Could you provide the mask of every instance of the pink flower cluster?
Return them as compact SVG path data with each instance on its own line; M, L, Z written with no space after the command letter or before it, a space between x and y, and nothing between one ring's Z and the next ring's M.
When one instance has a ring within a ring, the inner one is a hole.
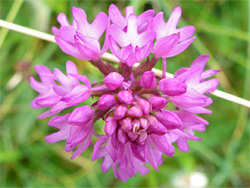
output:
M166 58L176 56L185 50L194 40L193 34L195 30L193 26L188 26L176 29L181 15L181 7L176 7L166 23L161 12L155 15L153 10L149 10L138 16L134 14L134 9L130 6L126 8L126 13L124 17L115 5L110 5L108 17L105 13L99 13L91 24L87 22L87 16L82 9L73 7L72 11L74 19L71 26L63 13L57 17L61 27L57 28L53 27L53 33L60 48L66 53L81 59L88 60L104 74L104 82L91 84L87 77L79 74L74 63L69 60L66 64L66 75L56 68L51 72L46 66L40 65L34 67L40 77L40 83L32 77L30 81L33 89L39 92L39 96L34 99L30 105L34 108L50 107L48 111L38 117L43 118L55 115L70 107L75 107L71 113L60 116L53 116L48 125L59 129L59 131L46 137L45 140L50 143L66 140L65 148L66 152L74 151L72 159L79 155L93 143L93 135L98 138L94 145L92 161L103 158L102 169L105 173L112 166L116 178L126 181L138 172L143 175L150 172L145 165L149 162L156 171L162 162L162 154L172 157L175 152L174 142L182 152L189 152L187 140L202 140L194 135L194 131L205 131L208 122L195 114L200 113L212 113L206 107L212 104L212 99L205 95L217 89L218 82L216 78L206 80L220 71L211 69L204 71L204 67L209 59L209 55L202 55L195 59L189 68L181 68L175 73L173 78L166 77ZM120 61L118 67L114 67L103 62L100 56L109 49ZM163 77L156 76L152 69L161 57L163 61ZM105 122L103 135L98 135L94 129L95 122L101 117ZM90 106L77 106L91 97L97 100ZM99 39L105 33L105 40L101 49ZM136 63L141 63L136 67L132 66ZM151 52L154 56L149 59Z

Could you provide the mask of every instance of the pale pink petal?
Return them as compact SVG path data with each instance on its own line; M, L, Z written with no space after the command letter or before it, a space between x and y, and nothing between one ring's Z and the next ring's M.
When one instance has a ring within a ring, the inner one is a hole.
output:
M112 37L119 45L119 46L123 47L128 46L130 41L128 40L128 36L118 25L114 24L113 23L110 27L109 33Z
M130 14L128 18L128 22L127 33L130 38L133 37L134 39L134 36L137 36L137 18L135 14Z
M64 13L60 13L57 18L57 20L60 24L62 26L70 26L70 25L65 14Z
M86 14L84 10L80 8L73 7L72 9L72 13L74 18L74 20L76 23L78 27L78 30L82 31L81 32L81 33L86 34L88 31L90 25L89 24L87 20Z
M133 14L134 12L134 7L133 6L130 6L126 7L126 16L124 17L128 18L130 14Z
M113 23L117 24L119 27L123 29L127 24L126 20L121 13L117 7L113 4L111 4L109 8L109 17Z
M182 11L180 7L176 7L171 14L166 24L166 28L168 29L167 31L169 34L173 32L173 30L174 32L176 28L178 23L181 16Z
M163 17L163 12L159 12L153 19L153 29L156 33L156 38L157 40L166 36L166 24Z
M100 12L96 17L94 21L93 22L90 27L91 27L92 32L90 36L95 38L95 39L99 40L99 39L102 35L106 29L107 27L108 19L106 14L102 12Z

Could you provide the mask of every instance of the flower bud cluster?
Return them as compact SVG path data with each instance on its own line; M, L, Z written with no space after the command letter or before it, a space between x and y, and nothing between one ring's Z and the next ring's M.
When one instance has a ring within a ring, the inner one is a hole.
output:
M60 48L66 53L81 59L89 60L93 65L97 67L104 76L104 81L99 83L91 83L86 76L78 74L75 64L69 60L66 64L66 75L59 70L55 68L53 73L45 66L35 66L36 71L40 77L40 83L32 77L30 81L32 88L38 92L39 96L34 99L30 105L34 108L50 107L48 111L38 117L45 118L59 113L69 107L74 107L72 112L62 116L55 116L50 120L49 125L60 130L44 138L47 142L52 143L62 140L66 140L65 152L75 150L72 159L81 154L91 144L93 134L98 138L94 145L92 160L104 158L102 169L105 173L112 165L115 176L124 181L133 176L138 172L143 175L149 172L145 164L149 162L156 171L162 162L162 154L172 157L175 152L174 142L182 152L189 152L187 140L202 140L194 135L194 131L205 131L208 122L194 113L212 113L206 107L212 104L212 99L205 95L217 89L218 82L216 78L206 80L217 73L217 70L203 70L208 60L208 55L202 55L195 59L189 68L181 68L175 73L173 78L166 77L166 58L175 56L184 51L193 41L196 37L190 38L194 32L194 26L188 26L177 29L177 25L181 15L181 7L176 7L166 23L161 12L154 16L154 10L149 10L136 17L134 10L132 6L126 7L126 13L124 17L115 5L111 5L109 9L109 16L102 12L98 14L92 24L88 23L85 12L79 8L73 8L73 25L69 24L64 14L58 15L58 20L61 26L59 29L53 27L53 32ZM109 49L120 61L118 68L104 64L100 56ZM163 58L163 77L156 75L152 70L160 58ZM103 135L99 135L94 131L95 122L99 119L104 119ZM97 100L90 106L80 105L90 97ZM101 49L99 40L105 31L105 40ZM152 58L148 57L150 53L154 54ZM136 63L141 63L136 67L132 67ZM146 62L140 62L146 58Z

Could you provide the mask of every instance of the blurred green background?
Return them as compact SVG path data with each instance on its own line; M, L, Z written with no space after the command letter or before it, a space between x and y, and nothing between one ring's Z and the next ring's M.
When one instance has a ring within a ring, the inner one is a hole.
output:
M159 167L159 173L150 168L151 172L144 176L139 175L124 183L114 178L112 170L104 174L101 170L101 160L92 162L90 157L93 148L90 148L74 160L70 159L71 153L64 152L64 142L49 144L44 141L45 136L56 131L47 125L49 118L42 120L36 118L44 109L30 109L30 103L37 93L31 89L28 81L29 75L35 75L34 65L43 64L52 69L57 67L65 72L65 62L70 59L76 63L81 73L86 75L93 79L99 80L103 78L94 67L88 63L70 56L63 53L56 44L43 41L39 39L15 32L0 28L0 80L1 89L0 93L1 113L0 119L1 125L1 152L0 156L1 174L1 187L173 187L182 182L181 187L194 187L194 184L190 184L190 178L193 173L200 172L207 178L209 187L249 187L249 166L250 162L249 151L249 109L225 100L212 96L214 103L209 109L213 110L213 114L202 116L210 122L206 132L196 134L204 140L200 142L189 141L190 152L182 153L176 147L176 153L173 158L163 156L164 164ZM20 0L0 0L0 18L18 24L41 31L51 33L51 27L58 24L55 17L62 11L72 20L71 7L75 6L83 8L86 12L91 22L99 11L108 12L109 4L114 3L124 12L126 6L133 5L137 15L146 10L152 8L157 12L161 11L165 12L165 19L169 16L174 7L181 6L183 11L178 27L189 25L195 25L197 39L184 53L168 60L168 71L172 73L182 66L190 66L191 62L201 54L210 54L210 59L207 67L221 69L222 73L218 77L220 81L219 89L249 100L250 49L249 44L250 40L249 33L249 2L244 0L232 1L221 0L213 1L188 0L176 1L159 0L119 1L35 0L24 1Z

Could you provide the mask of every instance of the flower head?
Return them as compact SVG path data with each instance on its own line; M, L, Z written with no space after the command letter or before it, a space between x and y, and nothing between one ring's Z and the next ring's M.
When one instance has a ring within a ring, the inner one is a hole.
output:
M64 52L79 58L88 60L102 72L104 76L103 82L91 83L86 76L79 74L75 64L69 60L66 64L66 75L56 68L53 72L43 65L36 65L35 69L40 77L40 83L31 77L31 87L40 94L31 102L31 107L36 108L50 107L48 111L38 117L44 118L54 115L49 122L49 125L60 130L46 137L45 140L50 143L66 140L65 151L69 152L75 149L72 158L78 156L91 144L93 134L99 138L94 145L92 156L93 161L104 157L101 169L105 172L112 166L116 178L126 181L139 172L142 176L150 171L145 165L149 164L158 171L158 165L162 164L162 154L172 157L176 150L172 143L176 143L179 149L184 152L189 152L187 140L202 140L194 135L194 131L204 131L208 122L193 113L212 113L204 107L211 105L213 100L205 95L215 90L218 84L217 78L205 80L219 72L215 70L203 71L208 59L208 55L202 55L193 62L190 68L181 68L174 74L174 78L166 77L166 58L174 56L185 50L195 38L190 38L194 32L194 26L188 26L178 29L176 28L181 14L181 9L177 6L166 23L163 18L163 13L159 13L154 17L154 10L149 10L136 17L134 10L132 6L126 7L126 13L124 17L115 5L110 5L108 18L105 13L99 13L92 24L88 23L86 15L82 9L76 8L72 9L74 20L71 26L63 13L58 16L58 20L61 25L60 29L53 28L57 43ZM99 56L108 49L121 61L118 68L103 63ZM163 77L154 73L153 68L161 57L163 60ZM95 122L100 119L104 119L104 128L100 136L94 130ZM101 51L99 39L106 30L106 35L104 45ZM72 107L73 111L62 116L56 115L68 107ZM90 106L81 104L91 97L96 101ZM132 66L146 58L148 59L136 68ZM148 57L151 52L155 53L152 59ZM169 103L176 107L170 111Z

